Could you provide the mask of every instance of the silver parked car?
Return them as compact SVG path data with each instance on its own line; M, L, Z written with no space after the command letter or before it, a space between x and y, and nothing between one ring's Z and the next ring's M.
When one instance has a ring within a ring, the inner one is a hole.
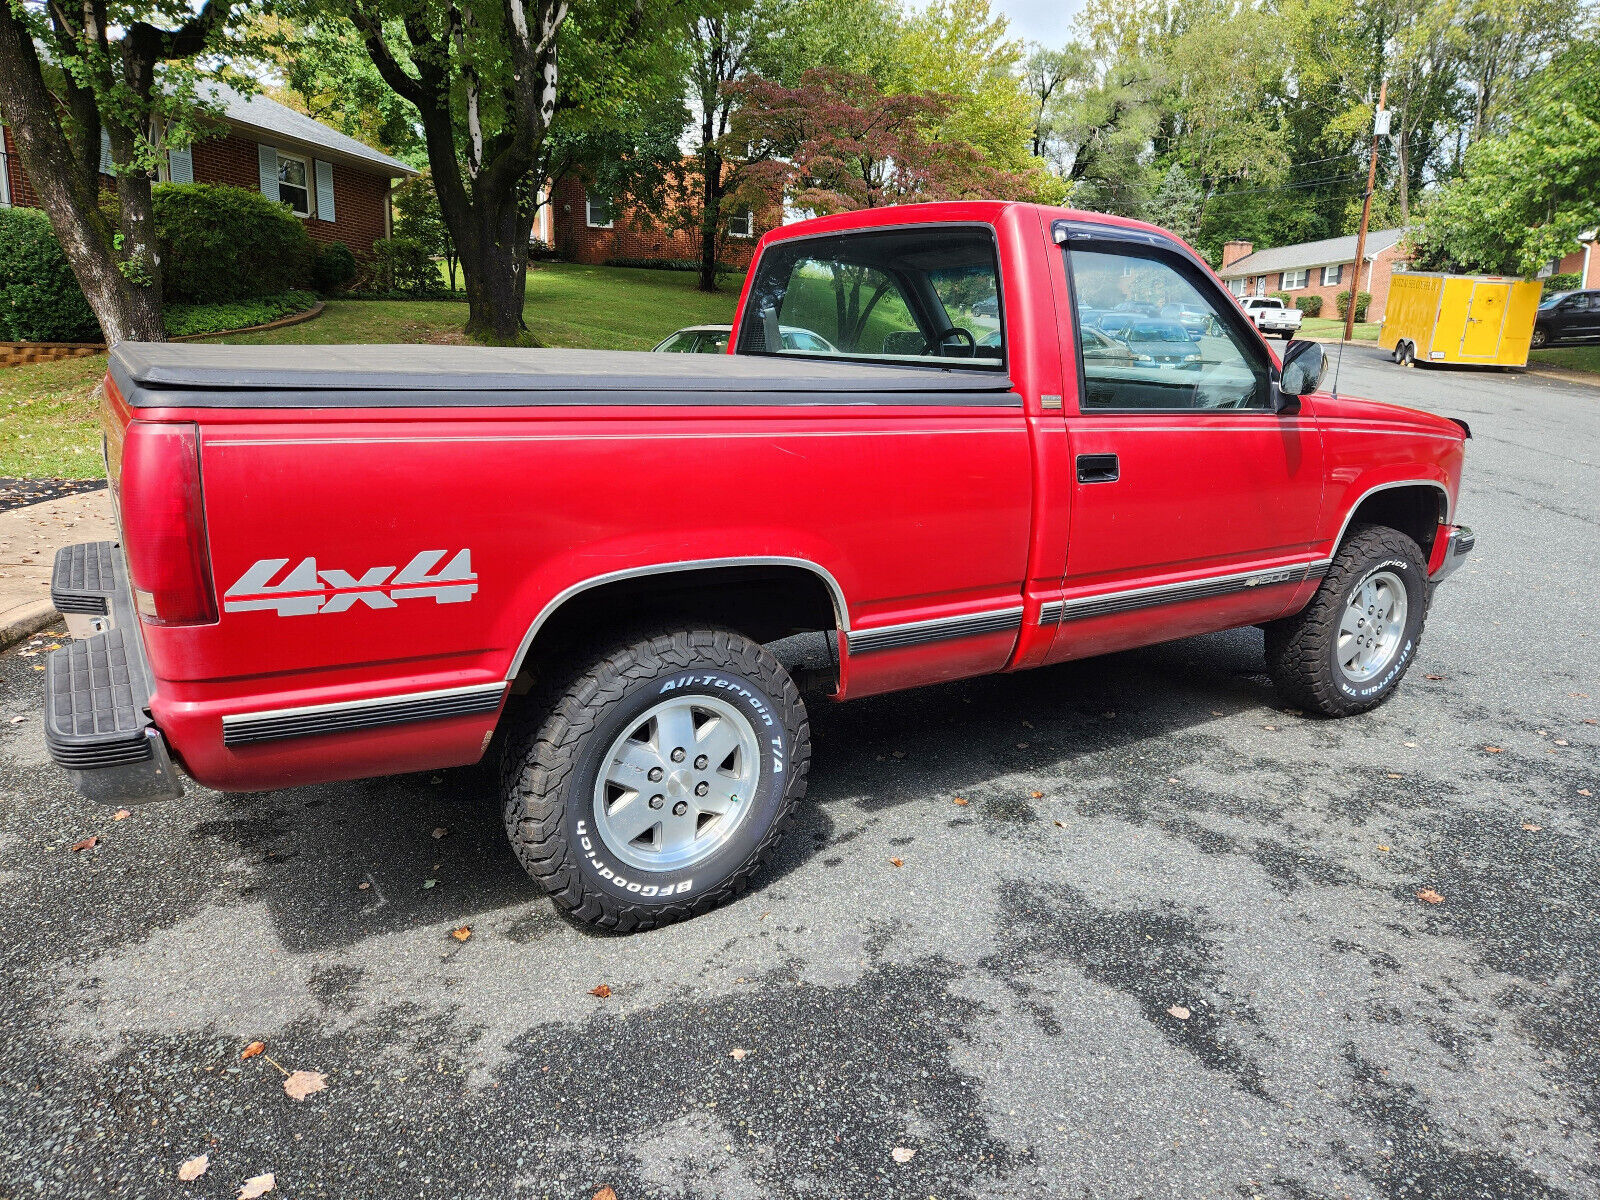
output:
M725 353L732 326L725 324L706 324L679 329L654 347L653 352L694 353ZM839 353L836 347L821 336L801 327L783 326L781 332L784 348L812 353L835 354Z

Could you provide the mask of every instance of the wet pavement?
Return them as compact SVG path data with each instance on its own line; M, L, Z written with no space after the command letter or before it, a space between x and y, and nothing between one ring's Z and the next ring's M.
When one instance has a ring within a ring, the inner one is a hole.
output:
M41 638L0 656L0 1196L234 1196L244 1179L272 1171L278 1195L508 1197L828 1197L1600 1197L1600 627L1592 594L1600 563L1600 393L1530 376L1405 373L1352 350L1342 366L1345 389L1465 416L1474 428L1460 514L1479 534L1475 559L1440 590L1414 670L1390 705L1337 723L1289 712L1267 685L1255 630L1211 636L1069 666L812 710L817 739L810 794L774 863L744 898L691 923L632 937L595 935L555 915L505 848L490 786L473 770L228 797L201 790L119 820L77 798L44 756L37 714ZM321 1071L327 1087L298 1102L285 1095L282 1071ZM177 1182L178 1164L206 1152L210 1167L195 1183Z

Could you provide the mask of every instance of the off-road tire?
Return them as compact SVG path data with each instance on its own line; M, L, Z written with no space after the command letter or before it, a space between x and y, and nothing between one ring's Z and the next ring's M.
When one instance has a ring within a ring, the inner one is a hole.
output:
M1309 604L1299 613L1264 626L1266 662L1275 686L1284 699L1296 707L1328 717L1348 716L1374 708L1391 696L1415 658L1426 617L1430 593L1426 560L1417 542L1402 532L1385 526L1365 525L1353 527ZM1378 678L1358 683L1349 679L1336 659L1340 622L1349 599L1364 581L1381 570L1391 572L1406 585L1407 619L1395 656Z
M770 856L805 789L809 762L809 723L801 697L787 672L765 648L733 632L715 629L679 629L634 635L561 672L513 720L500 764L505 826L513 850L525 869L561 907L577 920L620 932L646 930L699 915L740 894ZM614 861L592 825L595 782L607 751L626 724L658 702L666 684L674 695L710 694L745 711L763 741L761 775L749 810L725 845L689 872L642 872Z

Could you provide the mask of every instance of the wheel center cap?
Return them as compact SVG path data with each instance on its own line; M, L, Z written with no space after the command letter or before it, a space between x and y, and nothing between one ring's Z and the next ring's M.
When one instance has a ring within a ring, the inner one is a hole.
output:
M666 792L675 797L689 795L693 787L693 774L687 769L681 768L671 772L666 781Z

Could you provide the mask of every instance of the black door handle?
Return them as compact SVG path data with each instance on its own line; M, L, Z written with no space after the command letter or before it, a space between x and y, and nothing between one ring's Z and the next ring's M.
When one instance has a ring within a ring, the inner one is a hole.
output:
M1116 482L1119 478L1120 473L1118 456L1114 454L1083 454L1076 457L1076 475L1079 483Z

